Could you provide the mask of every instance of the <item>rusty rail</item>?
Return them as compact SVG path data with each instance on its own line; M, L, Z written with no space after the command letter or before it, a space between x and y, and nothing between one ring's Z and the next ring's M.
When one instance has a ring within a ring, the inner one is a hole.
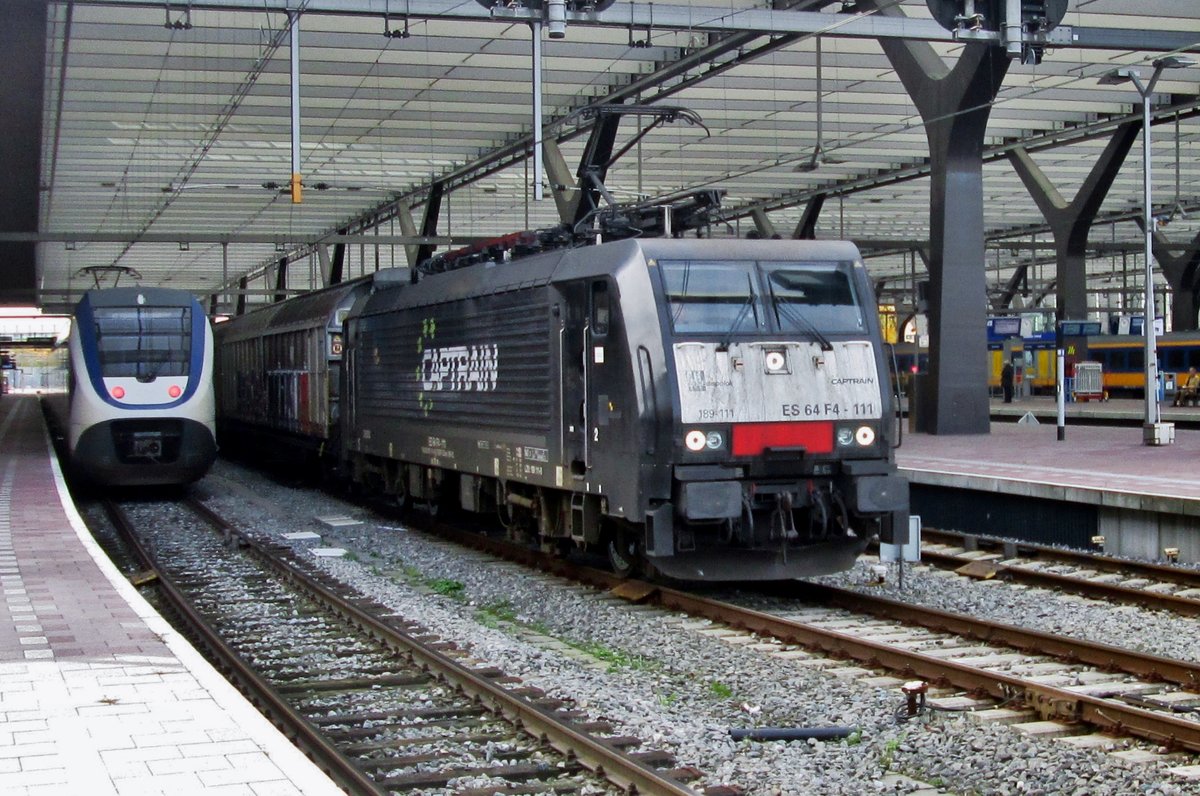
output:
M1136 736L1169 747L1200 752L1200 723L1189 720L969 666L713 600L683 591L640 581L622 580L610 573L577 565L525 548L441 525L438 533L464 545L613 592L632 601L675 610L870 666L1001 700L1017 697L1044 718L1080 722L1107 732ZM805 583L796 588L810 590L815 600L863 606L859 609L895 618L890 611L900 611L906 621L1050 655L1190 686L1200 685L1200 666L1184 662L989 622L962 615L905 605L838 589Z
M1200 588L1200 571L1156 563L1132 561L1083 552L937 530L922 529L923 539L933 538L967 544L974 543L990 550L1011 546L1018 553L1025 551L1033 553L1035 560L1050 560L1131 577L1142 577L1190 588ZM1157 593L1138 588L1093 581L1069 575L1041 571L989 561L989 576L1012 582L1073 593L1086 596L1170 611L1187 616L1200 616L1200 600L1171 594ZM921 550L922 561L944 569L957 569L973 561L967 557L937 551Z
M521 696L514 694L406 633L382 621L370 612L326 587L295 566L283 550L275 551L241 535L220 517L198 501L189 499L188 506L225 533L236 535L254 554L322 601L334 605L342 616L373 636L402 649L420 664L452 685L478 698L481 703L519 725L535 737L544 739L560 752L573 756L586 767L628 792L669 796L696 796L696 791L665 775L605 741L562 723L549 713Z

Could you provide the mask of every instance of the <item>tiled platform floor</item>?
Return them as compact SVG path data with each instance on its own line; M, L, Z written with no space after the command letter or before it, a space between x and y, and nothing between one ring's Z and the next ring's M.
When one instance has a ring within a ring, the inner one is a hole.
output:
M341 792L279 733L154 612L102 554L74 510L51 453L36 397L6 395L0 399L0 686L0 792L3 796L101 794L332 794Z

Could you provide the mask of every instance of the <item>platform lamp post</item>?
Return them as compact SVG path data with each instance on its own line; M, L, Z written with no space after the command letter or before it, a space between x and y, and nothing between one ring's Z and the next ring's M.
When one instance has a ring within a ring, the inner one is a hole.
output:
M1141 96L1143 121L1143 180L1144 184L1143 211L1145 274L1144 320L1145 412L1143 430L1143 443L1147 445L1166 445L1174 442L1174 424L1161 422L1161 415L1157 395L1157 374L1152 249L1153 226L1151 185L1152 181L1152 163L1150 134L1151 128L1150 100L1163 70L1189 67L1196 63L1193 59L1172 55L1153 61L1154 71L1148 83L1143 83L1138 70L1131 67L1116 68L1104 74L1099 81L1102 85L1114 85L1131 82Z

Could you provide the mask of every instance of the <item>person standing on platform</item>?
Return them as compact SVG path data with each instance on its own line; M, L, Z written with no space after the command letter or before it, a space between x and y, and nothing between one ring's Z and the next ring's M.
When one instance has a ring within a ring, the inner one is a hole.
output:
M1004 403L1012 403L1014 391L1014 369L1011 362L1005 362L1001 371L1001 383Z

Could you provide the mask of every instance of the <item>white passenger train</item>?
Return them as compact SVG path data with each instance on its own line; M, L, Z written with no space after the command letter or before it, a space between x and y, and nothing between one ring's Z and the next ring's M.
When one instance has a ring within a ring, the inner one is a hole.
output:
M215 412L212 376L212 329L202 308L190 293L174 289L133 287L88 291L76 307L61 364L68 370L67 392L48 396L49 409L65 440L69 467L74 474L96 484L131 486L185 484L203 477L216 457Z

